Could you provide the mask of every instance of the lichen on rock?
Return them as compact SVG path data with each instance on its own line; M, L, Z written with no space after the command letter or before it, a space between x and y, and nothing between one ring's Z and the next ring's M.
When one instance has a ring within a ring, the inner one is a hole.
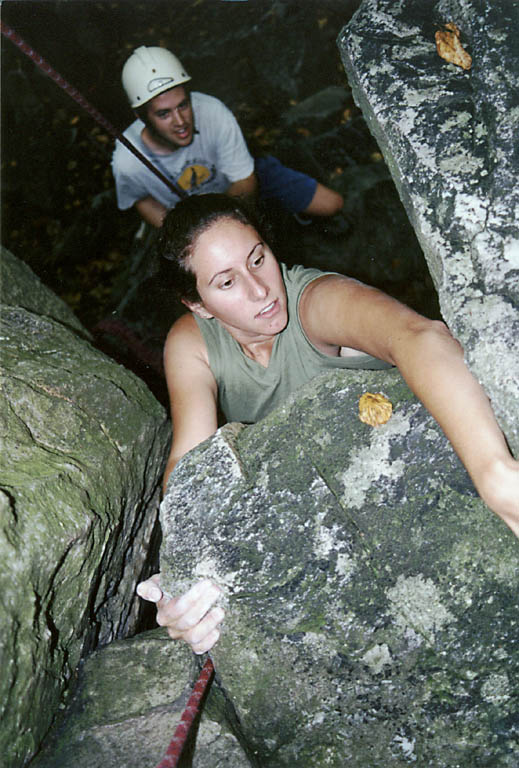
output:
M511 718L516 711L517 687L512 673L518 600L519 556L514 536L479 500L466 473L438 426L411 394L397 372L340 372L325 374L295 393L286 404L253 427L225 429L186 456L176 468L160 510L164 537L160 565L167 588L190 584L201 571L222 586L226 613L219 642L212 651L219 685L236 712L240 743L260 764L278 767L395 765L414 764L445 768L457 764L466 768L491 760L497 766L514 765L513 737L500 737L494 727L495 717ZM363 391L383 390L395 406L395 415L376 431L357 420L358 397ZM206 476L209 468L219 479L215 489ZM496 679L496 694L492 699L489 680ZM350 468L372 466L366 474ZM499 635L500 652L495 654L495 638Z

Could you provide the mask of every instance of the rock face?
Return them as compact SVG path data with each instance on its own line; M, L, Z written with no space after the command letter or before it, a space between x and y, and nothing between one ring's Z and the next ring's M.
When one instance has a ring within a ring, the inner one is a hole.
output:
M218 677L208 702L237 736L244 752L211 720L199 746L209 745L207 765L218 765L220 747L210 734L227 738L223 763L268 768L427 766L431 768L516 768L519 763L519 660L517 652L519 553L514 536L484 506L438 427L394 373L333 372L309 384L280 409L256 426L228 425L179 462L161 509L164 542L161 555L164 587L173 594L204 575L222 585L227 612L222 637L213 652ZM446 321L464 346L470 367L485 386L513 450L518 450L517 192L516 101L517 62L510 45L509 3L366 0L339 40L341 54L357 100L381 148L430 265ZM139 557L122 551L128 539L142 556L146 537L122 530L135 506L128 489L152 500L157 473L146 474L163 448L128 422L137 401L146 423L154 422L130 383L103 372L109 364L80 340L58 323L37 315L32 306L7 310L7 352L18 345L7 392L11 398L9 462L23 473L18 496L7 495L2 555L11 579L2 581L7 676L3 680L12 719L7 721L19 765L44 729L41 711L54 704L83 651L128 630L133 616L127 574ZM38 759L40 768L104 768L113 760L131 767L134 751L141 765L160 758L185 697L193 660L186 650L154 634L110 646L88 660L68 726ZM436 28L446 21L455 21L473 58L472 70L462 70L438 57L433 39ZM388 424L373 429L357 420L357 400L364 391L382 391L393 403L394 413ZM40 413L57 412L61 428L39 428ZM107 562L116 573L128 567L117 583L105 576ZM67 502L55 505L54 484L64 490ZM171 691L163 689L163 667L171 673ZM134 392L131 410L120 404ZM91 378L103 381L102 397ZM71 575L63 566L77 558ZM59 349L59 369L50 367ZM30 521L21 513L30 504ZM199 751L193 764L204 765Z
M179 722L199 671L193 655L186 645L172 642L164 630L153 630L129 639L115 642L91 655L81 669L79 686L68 708L66 721L31 765L35 768L151 768L162 760ZM250 765L234 735L204 712L198 728L194 725L179 764L180 768L246 768ZM193 761L193 748L196 735L196 750Z
M3 252L2 364L1 481L0 578L1 609L0 638L2 675L0 685L2 727L0 749L8 767L20 766L33 755L51 724L63 694L82 656L97 646L135 631L139 609L134 595L135 583L143 573L152 535L156 532L159 485L169 438L165 412L138 378L91 347L73 314L41 284L31 271L8 253Z
M488 393L497 416L515 454L519 453L519 222L519 149L517 141L519 126L519 63L516 40L517 8L506 0L405 0L366 0L339 36L338 44L353 94L382 151L426 257L439 297L443 317L465 349L467 362ZM436 51L435 32L447 22L454 22L460 30L462 44L472 56L472 69L466 70L441 58Z
M49 317L77 332L85 338L90 338L89 334L66 304L39 280L35 278L34 273L25 263L17 258L8 250L0 246L2 289L2 306L21 307L32 312Z
M519 659L517 653L519 554L516 539L478 498L467 475L438 426L407 389L397 372L350 372L330 372L308 384L284 406L254 426L228 425L178 463L161 507L163 584L173 595L199 577L210 576L224 588L227 613L222 636L212 653L221 689L234 706L239 726L237 733L253 767L284 768L428 765L432 768L517 765L519 760ZM385 393L395 410L388 423L375 429L360 422L357 413L359 396L366 391Z

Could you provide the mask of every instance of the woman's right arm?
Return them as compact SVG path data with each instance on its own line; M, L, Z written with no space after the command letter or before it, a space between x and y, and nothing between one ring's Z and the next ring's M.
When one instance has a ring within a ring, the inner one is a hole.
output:
M173 434L171 449L164 476L163 489L165 493L169 475L180 458L186 453L214 433L217 428L217 385L209 365L206 347L193 315L187 313L174 324L167 337L164 353L164 365L170 403Z
M208 362L206 348L195 320L191 314L186 314L175 323L168 335L164 355L164 363L170 401L173 431L172 445L165 472L163 486L165 492L169 475L178 461L184 454L214 433L217 427L217 387ZM195 653L204 653L212 647L219 637L218 626L224 616L224 612L216 603L221 594L220 588L208 579L195 583L185 594L171 599L165 598L160 587L160 577L158 574L137 585L138 596L157 604L157 624L166 627L171 638L185 640Z

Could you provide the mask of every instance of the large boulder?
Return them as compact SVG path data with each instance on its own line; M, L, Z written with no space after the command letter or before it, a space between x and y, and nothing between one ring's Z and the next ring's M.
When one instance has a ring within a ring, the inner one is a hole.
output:
M90 338L90 335L66 303L61 299L42 282L36 278L30 267L5 248L0 245L1 293L2 306L20 307L41 315L47 316L73 330L85 338Z
M161 509L162 536L161 567L165 589L174 595L198 578L209 576L223 587L227 611L222 636L212 652L219 686L235 709L240 740L257 767L284 768L428 765L432 768L516 767L519 760L519 658L517 654L519 551L514 535L480 501L467 474L437 424L407 389L398 372L343 372L324 374L293 395L288 403L254 426L228 425L181 460L171 478ZM392 401L395 412L387 424L373 428L362 423L357 416L359 396L365 391L381 391Z
M2 564L0 577L1 719L0 750L8 768L20 766L35 753L53 720L80 659L95 647L136 631L140 610L134 594L136 582L146 571L151 539L156 536L160 481L170 434L164 410L137 377L93 348L87 339L88 335L64 304L43 287L33 272L4 251L2 290L2 409L0 458L0 557Z
M519 220L519 149L517 138L519 127L519 62L516 31L519 19L516 6L507 0L366 0L337 39L342 59L355 98L384 155L427 260L438 292L443 317L463 346L469 367L485 388L513 451L519 453ZM472 57L471 69L464 69L439 57L434 36L448 22L457 24L462 44Z
M185 644L173 643L164 630L152 630L128 639L116 641L90 655L81 668L78 686L68 707L64 721L58 724L42 752L31 764L31 768L147 768L158 765L165 754L186 707L193 683L200 672L194 656ZM178 768L248 768L250 764L229 726L212 719L202 706L201 717L196 719L189 733Z

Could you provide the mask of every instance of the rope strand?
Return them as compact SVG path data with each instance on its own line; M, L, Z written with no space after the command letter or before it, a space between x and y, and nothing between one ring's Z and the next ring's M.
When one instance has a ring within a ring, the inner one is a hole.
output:
M201 700L207 687L212 680L214 673L214 666L212 661L209 657L203 667L182 715L180 722L176 729L172 740L169 745L164 757L155 768L176 768L189 733L194 720L199 712Z
M80 92L67 81L39 54L29 45L8 25L0 20L0 29L2 34L13 43L26 55L48 76L108 132L117 139L130 151L173 192L182 199L188 196L184 190L169 179L122 134L94 107L84 98Z

